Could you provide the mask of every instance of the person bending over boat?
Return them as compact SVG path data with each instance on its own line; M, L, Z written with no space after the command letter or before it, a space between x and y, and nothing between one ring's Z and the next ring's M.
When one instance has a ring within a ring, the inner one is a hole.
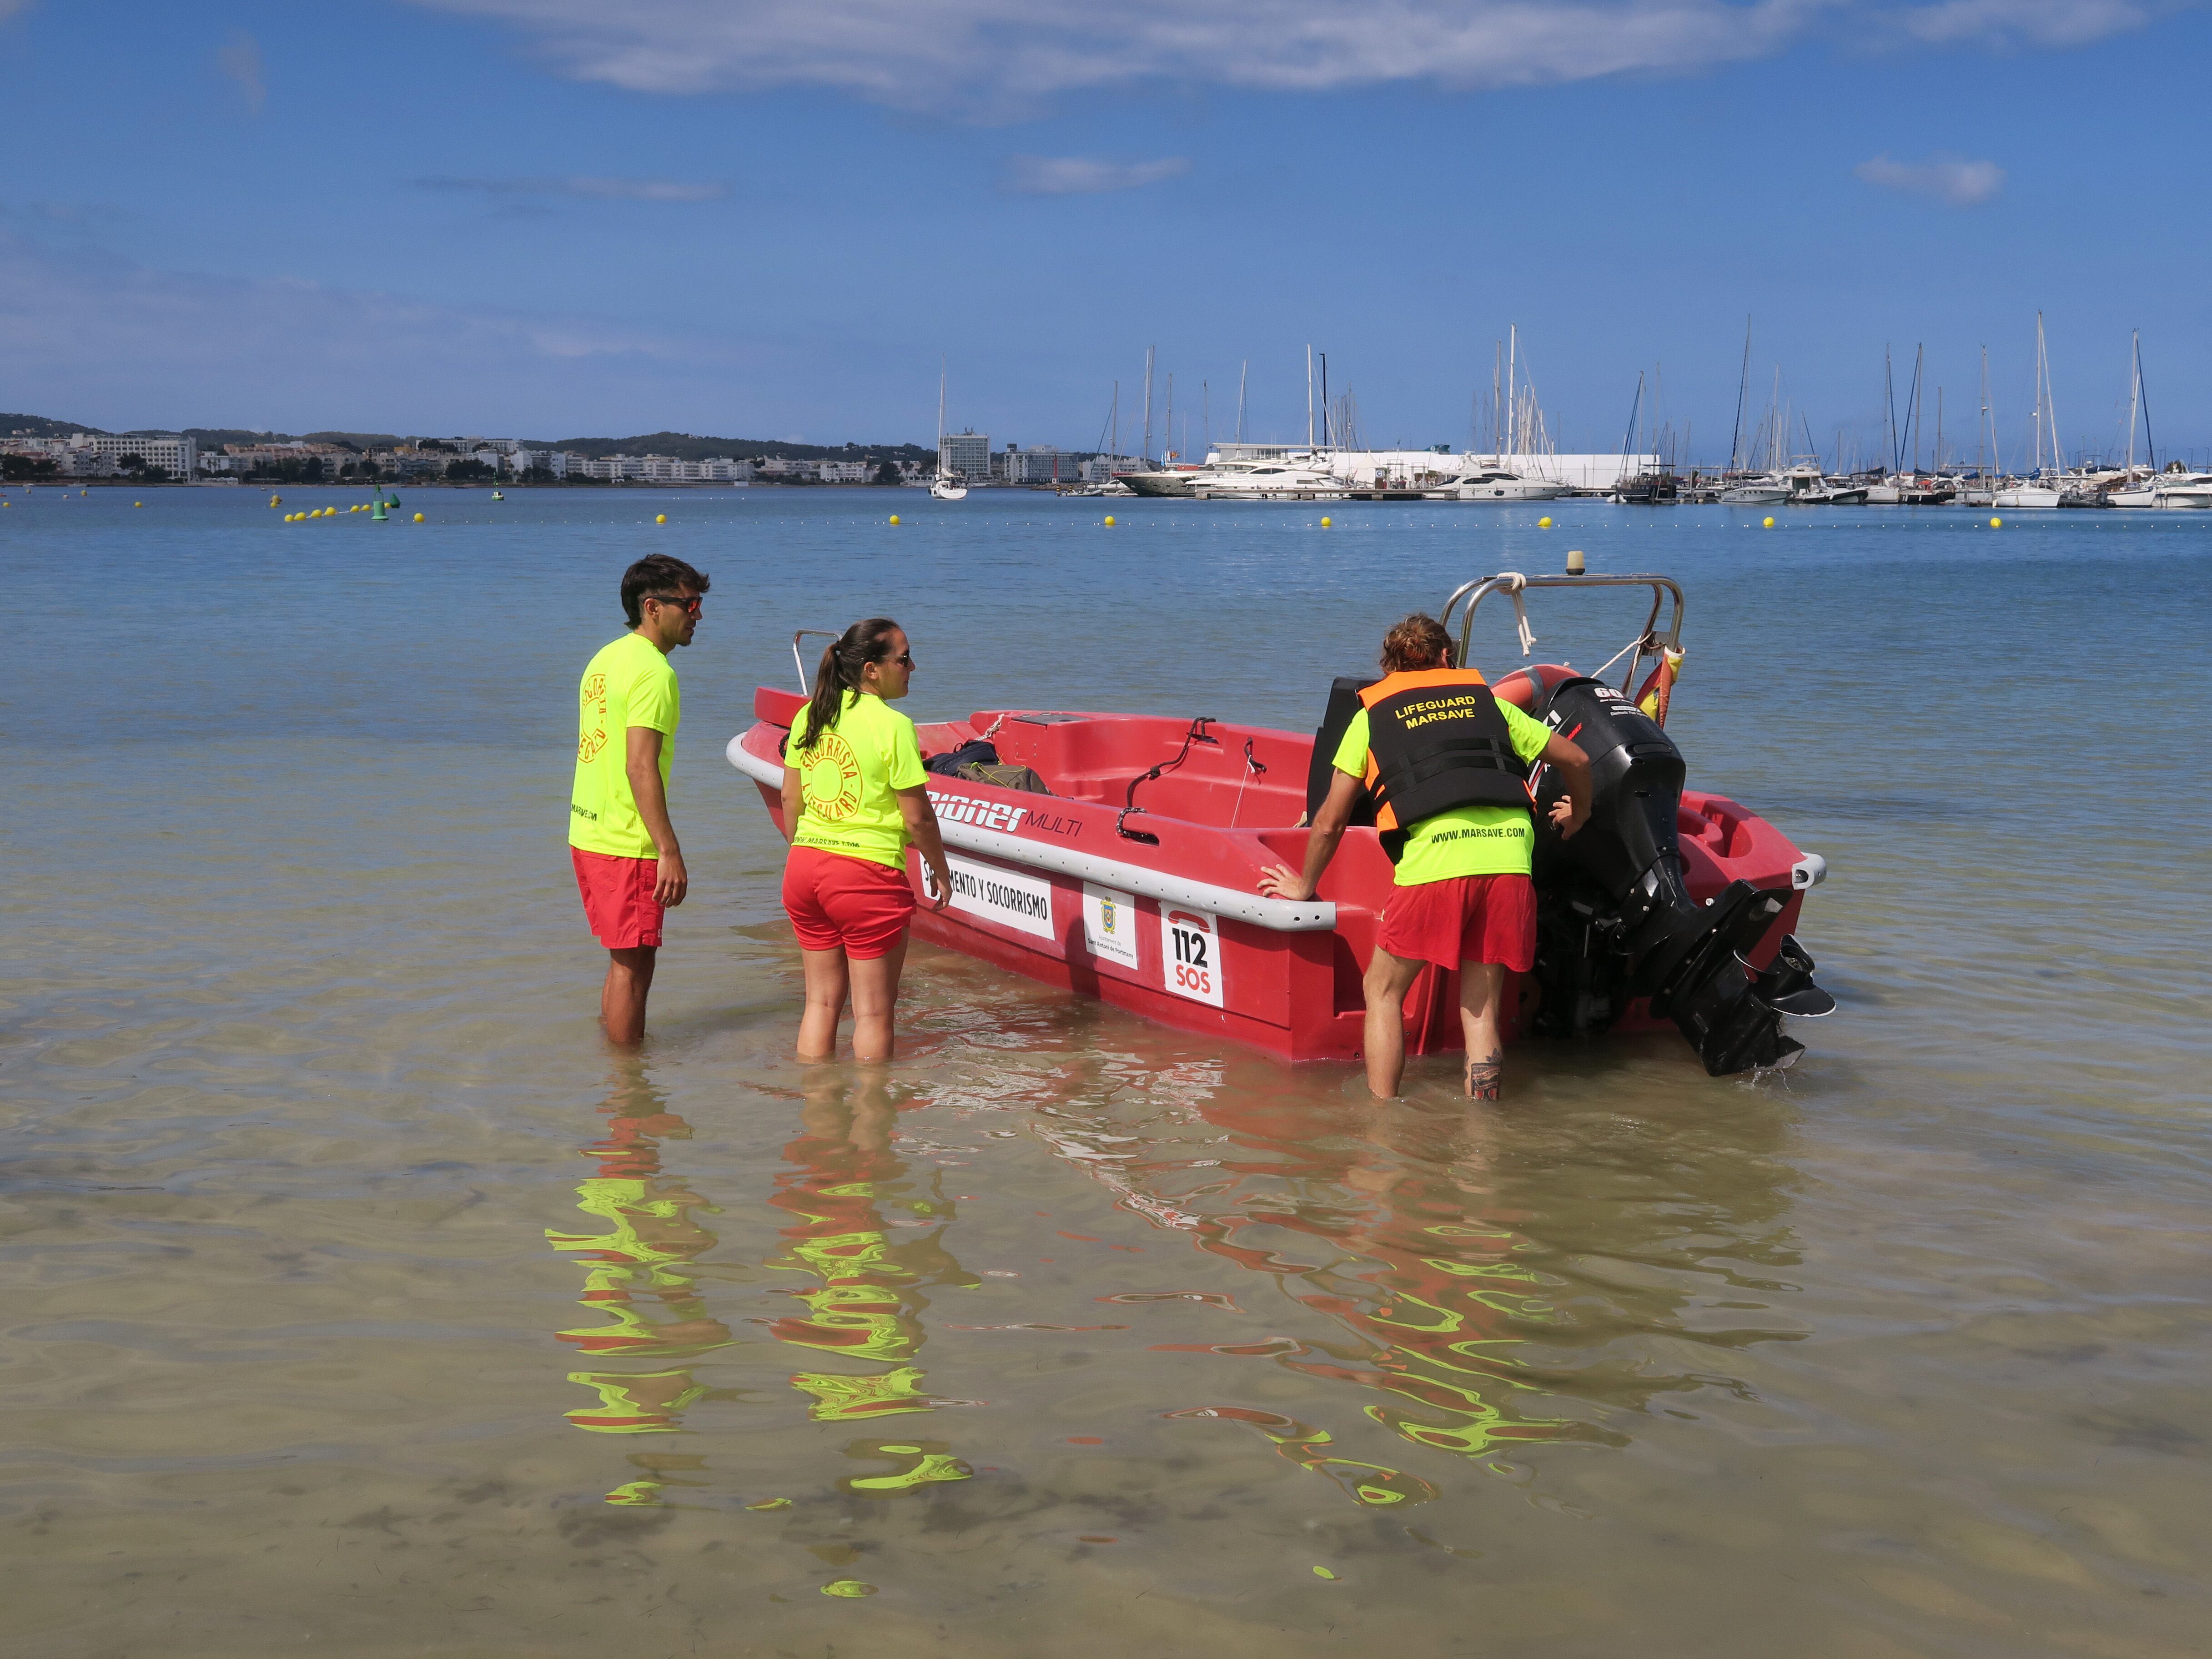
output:
M908 637L896 622L878 617L854 623L823 653L811 702L794 717L784 754L781 818L790 846L781 896L802 950L806 1000L796 1049L800 1060L826 1060L835 1054L838 1025L849 995L854 1016L854 1055L863 1060L888 1060L893 1053L893 1017L915 896L907 874L906 848L917 844L932 875L939 911L951 900L951 877L913 723L887 705L907 694L915 665Z
M587 925L611 956L602 992L601 1018L610 1040L632 1045L643 1036L646 1006L666 909L684 902L689 874L668 813L666 787L680 708L679 687L668 655L693 641L709 578L679 559L657 554L635 562L623 574L619 593L629 630L592 657L580 683L579 735L568 839Z
M1425 963L1460 969L1461 1014L1467 1050L1464 1085L1470 1098L1498 1098L1503 1057L1499 1017L1506 972L1532 969L1536 934L1536 901L1530 874L1533 828L1527 779L1532 761L1559 767L1568 793L1551 811L1561 836L1572 836L1589 817L1592 781L1583 750L1492 694L1479 672L1450 668L1451 639L1438 619L1417 613L1389 629L1380 658L1384 678L1365 690L1334 757L1334 783L1314 820L1302 874L1279 865L1260 876L1260 890L1299 902L1312 898L1351 819L1364 783L1376 802L1376 827L1397 870L1365 979L1364 1058L1371 1093L1385 1099L1397 1094L1404 1065L1403 1000Z

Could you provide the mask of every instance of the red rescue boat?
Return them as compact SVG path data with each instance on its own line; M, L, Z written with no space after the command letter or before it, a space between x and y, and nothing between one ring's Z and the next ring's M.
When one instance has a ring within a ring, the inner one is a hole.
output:
M987 741L1000 763L991 773L930 776L956 888L948 909L915 915L919 937L1180 1029L1230 1038L1292 1060L1355 1059L1362 1043L1362 979L1394 871L1371 826L1349 830L1314 902L1297 903L1256 891L1262 868L1303 862L1308 817L1328 784L1328 760L1365 679L1339 679L1321 730L1303 734L1224 721L1066 710L1003 709L916 726L926 757ZM1680 1028L1714 1075L1789 1064L1801 1050L1782 1023L1833 1009L1793 934L1805 890L1823 879L1826 866L1736 801L1683 787L1684 763L1662 726L1680 651L1681 591L1662 575L1528 577L1510 572L1462 586L1442 612L1465 666L1474 613L1485 599L1503 595L1515 608L1528 651L1523 597L1528 589L1648 586L1653 605L1617 687L1558 663L1520 669L1496 682L1497 692L1566 733L1591 756L1595 799L1591 822L1569 842L1552 833L1544 811L1559 787L1541 768L1534 779L1539 939L1536 968L1509 987L1504 1012L1509 1036L1589 1036L1610 1029ZM757 724L729 742L727 754L781 825L781 749L805 694L762 686L755 695ZM1426 1054L1461 1046L1456 972L1428 968L1404 1005L1408 1052Z

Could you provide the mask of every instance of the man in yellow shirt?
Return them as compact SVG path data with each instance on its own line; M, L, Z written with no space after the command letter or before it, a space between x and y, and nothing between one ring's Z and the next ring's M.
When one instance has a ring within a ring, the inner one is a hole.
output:
M681 560L656 554L635 562L624 574L620 593L629 630L592 658L580 683L579 732L569 832L572 855L588 927L611 955L602 993L601 1018L610 1041L631 1045L641 1040L665 910L683 902L689 875L669 815L666 793L675 733L680 720L680 692L668 653L694 639L709 579Z
M1260 876L1260 890L1298 902L1312 898L1350 821L1363 783L1377 799L1376 826L1397 870L1364 984L1366 1006L1364 1049L1370 1092L1382 1099L1397 1094L1404 1063L1403 1000L1425 963L1458 968L1468 1097L1496 1100L1504 1060L1498 1020L1507 970L1526 973L1533 967L1537 912L1530 873L1534 829L1527 779L1532 763L1558 767L1568 791L1551 815L1563 837L1577 833L1590 813L1591 779L1584 751L1492 693L1477 671L1452 668L1450 636L1436 618L1417 614L1395 625L1386 636L1380 661L1385 678L1366 688L1333 760L1333 787L1315 817L1302 874L1279 865Z

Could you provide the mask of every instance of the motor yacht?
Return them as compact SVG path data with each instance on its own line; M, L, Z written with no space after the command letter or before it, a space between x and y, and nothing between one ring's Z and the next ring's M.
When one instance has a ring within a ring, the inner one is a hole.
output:
M1790 505L1843 505L1863 503L1867 499L1867 486L1831 481L1814 465L1802 463L1787 470L1781 477L1788 490L1787 501Z
M2177 509L2212 509L2212 473L2172 470L2148 476L2107 493L2111 505L2118 507Z
M1498 467L1477 467L1440 486L1420 492L1423 499L1436 501L1523 501L1555 500L1567 495L1567 486L1547 480L1530 477Z
M1133 494L1143 496L1189 498L1196 494L1196 480L1206 469L1192 465L1182 465L1115 473L1115 480L1127 487Z
M1769 505L1787 502L1791 493L1788 485L1778 474L1738 479L1723 488L1718 495L1719 503L1728 505Z
M1220 463L1206 468L1196 477L1189 493L1203 500L1334 501L1346 499L1352 493L1341 479L1324 468L1288 459Z

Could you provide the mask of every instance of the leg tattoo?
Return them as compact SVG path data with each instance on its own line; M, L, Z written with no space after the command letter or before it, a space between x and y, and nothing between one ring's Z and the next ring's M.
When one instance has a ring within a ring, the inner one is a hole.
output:
M1486 1056L1479 1059L1470 1055L1466 1066L1465 1085L1467 1096L1473 1099L1494 1102L1499 1098L1499 1089L1502 1074L1502 1050L1494 1050Z

